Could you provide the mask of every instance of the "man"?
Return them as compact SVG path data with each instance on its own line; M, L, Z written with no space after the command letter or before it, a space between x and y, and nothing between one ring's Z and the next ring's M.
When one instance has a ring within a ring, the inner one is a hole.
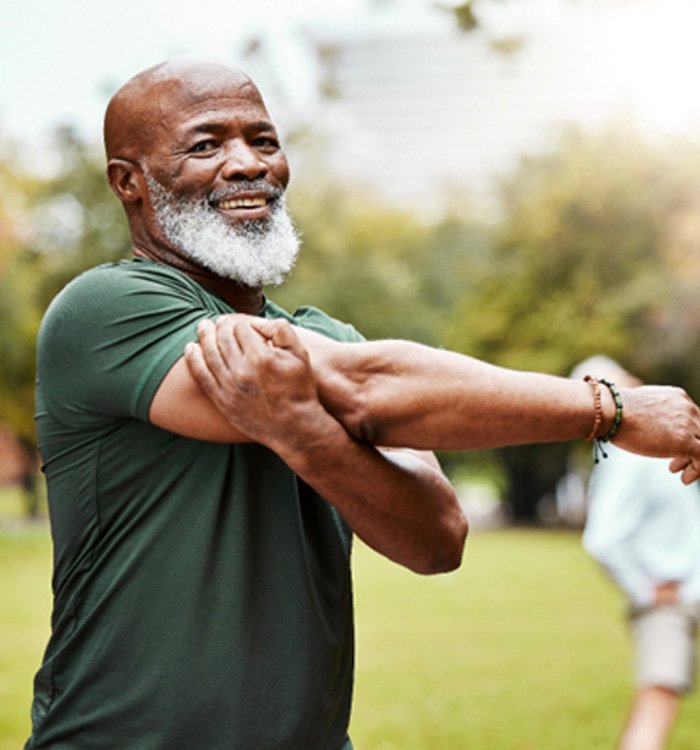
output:
M681 697L691 691L695 680L697 624L700 619L700 490L696 484L685 486L675 481L661 461L619 451L612 445L608 459L595 467L589 489L589 508L583 543L617 584L628 600L629 620L634 640L636 690L620 740L620 750L664 750L680 707ZM612 360L598 356L584 364L581 369L632 387L641 385L637 379Z
M38 342L37 426L49 495L54 551L52 635L35 681L30 748L192 750L347 749L353 666L352 593L350 571L351 530L388 557L422 574L451 570L460 564L467 526L452 489L432 455L410 451L380 451L353 438L315 399L313 382L299 383L297 392L257 418L264 427L252 438L234 430L221 431L214 406L201 394L183 359L185 342L195 339L197 322L236 310L271 318L283 318L342 340L360 340L355 330L309 308L290 316L264 297L261 285L278 282L292 266L298 244L282 202L290 171L261 96L249 78L234 67L184 59L156 66L130 80L111 100L104 120L109 182L126 209L136 260L93 269L68 285L47 311Z
M356 331L308 307L289 315L264 297L262 286L279 282L294 262L298 242L282 205L290 171L259 92L241 70L217 63L177 59L140 73L113 96L104 119L109 182L124 206L133 239L135 260L92 270L70 283L47 311L38 343L37 425L48 486L55 552L53 633L35 683L31 748L266 748L338 750L351 747L347 732L352 684L352 604L349 565L351 530L385 556L421 573L441 572L459 566L467 527L452 490L431 454L371 447L433 442L445 421L447 439L468 447L586 436L594 416L602 436L612 423L609 400L594 409L588 384L502 370L462 357L399 342L361 343ZM623 431L630 448L674 457L688 474L700 458L698 410L681 391L654 390L632 395ZM448 401L436 371L453 391ZM440 413L448 405L464 421ZM220 368L215 385L208 364Z

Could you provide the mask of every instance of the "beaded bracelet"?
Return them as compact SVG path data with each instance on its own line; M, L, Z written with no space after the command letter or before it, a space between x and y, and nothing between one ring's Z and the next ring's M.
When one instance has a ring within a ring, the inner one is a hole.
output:
M603 442L609 442L617 432L622 421L623 407L621 396L614 383L604 378L600 378L599 382L607 387L610 392L616 407L616 411L612 426L607 434L599 439Z
M598 431L602 422L603 415L600 386L599 381L590 375L585 375L583 379L586 382L592 387L594 396L594 423L591 431L585 439L590 442L597 438Z
M599 464L601 454L605 458L609 457L603 447L603 443L609 442L617 432L622 421L623 409L622 399L614 383L607 379L587 375L582 379L591 385L594 395L594 425L586 440L594 443L594 462ZM616 407L616 411L611 428L604 436L598 437L597 433L603 417L600 387L601 384L606 386L610 392Z

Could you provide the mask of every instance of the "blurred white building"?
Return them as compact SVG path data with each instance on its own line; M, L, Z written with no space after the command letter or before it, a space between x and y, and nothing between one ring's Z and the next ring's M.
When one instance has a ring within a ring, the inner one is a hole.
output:
M433 3L367 2L364 13L337 17L323 16L292 28L261 32L248 42L244 63L266 92L275 116L290 129L306 123L311 138L327 148L323 162L340 177L379 193L387 200L429 216L440 212L451 195L471 195L478 206L491 206L495 178L512 170L520 154L545 149L565 122L591 126L623 112L663 128L680 96L662 102L673 82L658 75L667 63L661 52L677 49L675 79L691 72L692 60L683 58L696 46L682 34L685 19L673 10L674 2L611 0L481 0L476 4L480 25L473 31L460 30L453 13Z

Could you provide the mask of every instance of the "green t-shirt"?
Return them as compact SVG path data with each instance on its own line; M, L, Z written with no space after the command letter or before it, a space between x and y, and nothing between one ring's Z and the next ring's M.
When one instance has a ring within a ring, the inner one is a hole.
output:
M351 532L338 513L264 446L219 444L185 438L150 425L146 413L160 382L195 335L198 320L233 311L225 302L173 268L141 259L98 267L73 280L52 303L43 321L38 344L37 420L40 448L47 480L54 550L52 634L36 680L32 710L33 732L26 748L61 750L338 750L350 746L347 734L353 674L353 627L350 567ZM356 331L309 307L290 315L268 301L264 317L284 318L344 342L361 340Z

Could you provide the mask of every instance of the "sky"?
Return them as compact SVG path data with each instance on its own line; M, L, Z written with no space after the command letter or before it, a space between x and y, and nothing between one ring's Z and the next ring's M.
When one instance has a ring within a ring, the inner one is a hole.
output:
M97 0L2 0L0 5L0 135L27 140L43 137L56 124L70 122L86 133L99 132L103 110L110 93L135 73L174 54L198 54L231 59L242 39L263 25L269 29L295 23L311 15L346 15L364 4L362 0L182 0L121 0L117 2Z
M202 54L235 60L243 40L260 29L289 29L311 18L353 19L360 10L373 4L370 0L117 0L1 0L0 5L0 136L16 139L31 149L58 124L72 123L86 138L99 140L102 115L110 94L133 74L174 54ZM578 7L597 5L607 9L607 24L582 28L599 69L591 71L590 101L623 98L651 127L679 131L700 123L700 96L695 78L700 67L700 46L696 41L700 20L700 4L692 0L579 0ZM517 32L524 18L541 23L546 32L548 17L567 0L477 0L485 21ZM392 0L404 10L427 4L432 0ZM289 58L288 75L294 75L294 61ZM567 87L567 80L561 80L560 91Z

